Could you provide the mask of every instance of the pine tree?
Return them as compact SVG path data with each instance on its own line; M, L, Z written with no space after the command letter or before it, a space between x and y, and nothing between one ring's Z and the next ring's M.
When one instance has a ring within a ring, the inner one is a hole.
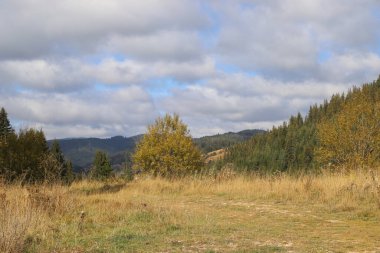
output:
M71 161L66 163L63 153L57 140L54 140L51 146L50 151L50 152L57 161L59 168L58 168L60 172L59 173L60 180L61 180L66 183L67 183L71 182L73 178L72 165Z
M102 151L97 151L95 155L95 156L92 169L91 170L91 174L92 178L99 179L104 179L108 178L111 174L112 170L109 159L106 153Z
M0 113L0 177L7 179L9 176L10 169L8 159L9 161L9 144L10 146L9 137L13 134L13 130L8 119L7 113L6 112L4 108L1 108Z
M131 155L128 151L125 155L125 160L124 164L123 175L124 179L128 181L132 181L134 178L134 174L132 166L130 161L131 157Z
M0 135L1 137L5 137L9 134L14 133L14 131L12 127L8 118L8 117L7 113L3 107L0 110Z
M51 153L62 166L62 168L65 162L64 157L62 152L58 141L56 140L55 139L52 143L50 150Z
M73 170L73 165L71 161L72 160L67 160L69 161L65 162L66 173L63 178L63 181L68 184L70 184L74 181L75 177Z
M3 107L0 110L0 176L9 181L17 180L21 179L25 182L34 182L46 180L48 174L50 179L55 175L53 165L55 166L57 163L53 161L49 155L47 144L43 130L27 129L22 130L16 135L9 121L7 113Z
M11 146L11 165L12 171L15 176L21 176L28 182L32 182L41 181L45 180L46 169L51 169L41 166L49 153L49 151L45 136L42 130L28 129L24 129L26 130L21 130L17 137L16 144Z

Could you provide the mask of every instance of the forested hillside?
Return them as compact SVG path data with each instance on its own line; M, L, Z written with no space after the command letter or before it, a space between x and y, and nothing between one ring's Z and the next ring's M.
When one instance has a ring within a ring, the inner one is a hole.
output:
M257 129L252 129L254 130L244 130L236 133L232 132L231 132L209 136L205 136L200 138L195 138L194 141L195 143L200 149L203 153L207 153L213 151L223 148L226 148L246 140L257 134L263 133L266 131Z
M111 163L115 165L124 163L126 156L126 152L133 152L137 142L141 139L142 135L137 135L132 137L126 138L128 137L117 136L110 138L105 139L95 138L86 138L64 139L60 139L56 141L58 141L65 156L71 160L73 164L76 171L79 171L84 168L90 167L92 163L95 156L96 151L100 150L104 151L110 155ZM51 144L52 140L47 143Z
M354 87L345 94L333 95L330 100L325 100L324 104L311 106L307 115L303 118L300 114L291 117L288 121L266 133L260 134L245 142L233 146L229 150L224 162L233 164L239 169L264 172L312 170L322 168L353 168L374 166L380 163L380 79L360 87Z
M127 137L117 136L105 139L95 138L84 138L62 139L57 140L59 143L63 153L66 157L72 161L75 170L78 172L86 168L89 168L92 164L96 151L101 150L105 152L109 155L111 164L115 168L122 166L122 164L126 163L130 166L132 164L131 155L134 152L136 145L144 135L135 135L137 136ZM232 132L198 138L194 138L193 140L200 150L204 153L206 153L223 148L230 147L231 145L239 143L250 138L256 134L262 133L266 131L254 129L256 130L245 130L235 133ZM53 141L51 140L47 142L51 145Z

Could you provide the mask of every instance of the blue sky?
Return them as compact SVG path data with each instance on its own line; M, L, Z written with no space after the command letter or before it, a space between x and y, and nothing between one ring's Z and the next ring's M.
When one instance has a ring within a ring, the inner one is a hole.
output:
M6 108L15 127L35 127L43 129L48 138L129 136L142 133L155 118L165 113L178 113L188 125L194 137L253 128L267 129L288 119L290 115L299 112L305 113L311 104L318 103L338 92L344 92L350 87L377 79L380 73L380 3L376 0L230 0L146 0L142 1L112 0L2 0L0 6L0 105Z

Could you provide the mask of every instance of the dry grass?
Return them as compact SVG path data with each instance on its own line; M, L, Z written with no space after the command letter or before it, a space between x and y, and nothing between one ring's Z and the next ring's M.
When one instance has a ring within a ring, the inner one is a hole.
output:
M220 150L213 151L206 154L205 158L205 162L206 164L214 161L220 160L224 158L226 154L226 149L218 149Z
M378 171L295 177L279 175L266 178L251 176L239 176L227 170L216 177L204 178L188 178L176 180L168 180L157 178L141 178L127 184L116 181L107 183L83 181L75 183L69 187L62 186L29 188L17 186L0 186L0 227L0 252L7 252L188 252L372 252L378 252L380 209L379 175Z
M64 187L58 186L45 186L23 187L16 185L0 185L0 252L24 252L32 244L36 241L46 238L47 233L52 229L54 218L65 213L70 208L71 204L69 200L70 198L67 194L68 190Z

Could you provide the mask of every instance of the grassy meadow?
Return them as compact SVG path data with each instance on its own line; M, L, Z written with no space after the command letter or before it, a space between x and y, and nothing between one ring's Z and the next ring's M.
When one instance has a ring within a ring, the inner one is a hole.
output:
M159 178L142 177L127 183L118 180L103 182L79 181L69 186L40 186L0 185L0 252L260 252L380 252L380 192L378 179L380 175L377 171L294 177L282 175L268 177L248 176L239 176L232 173L223 173L215 177L200 177L171 180Z

